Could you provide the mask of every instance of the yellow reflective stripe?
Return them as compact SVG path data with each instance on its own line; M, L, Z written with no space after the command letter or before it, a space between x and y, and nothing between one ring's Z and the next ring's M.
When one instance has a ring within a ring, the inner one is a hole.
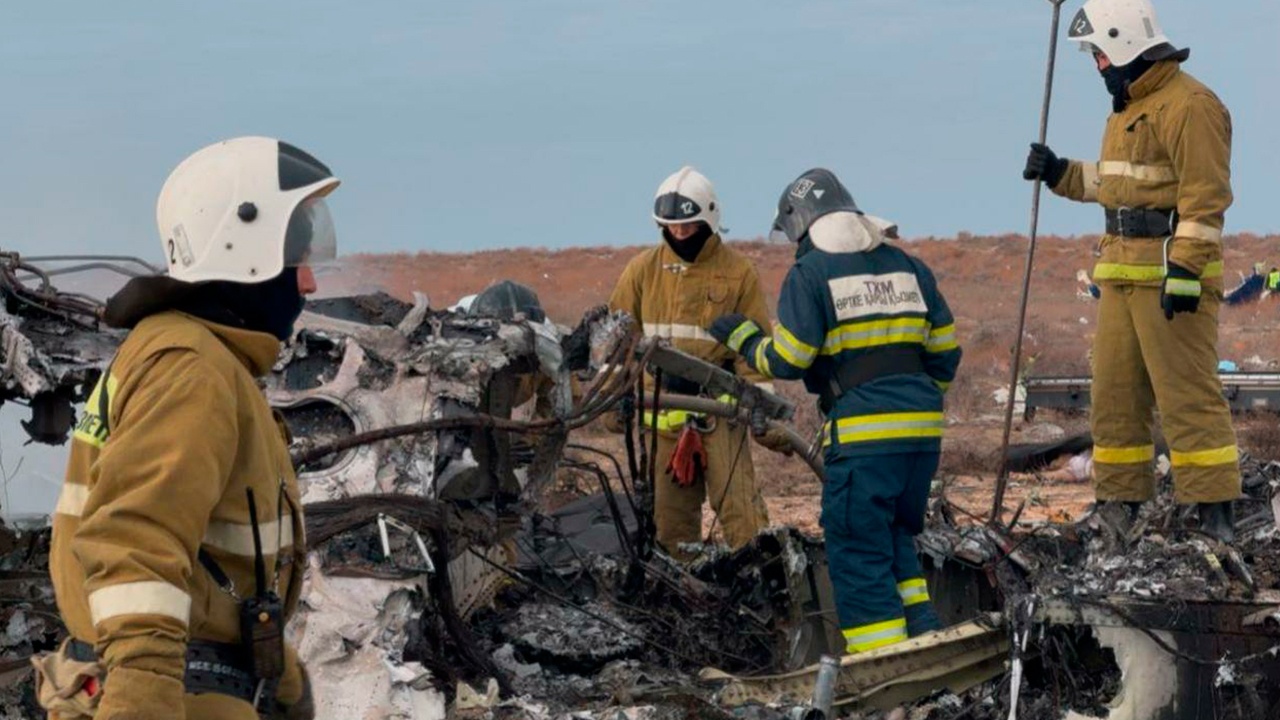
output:
M930 330L928 339L926 345L926 352L939 353L956 349L958 345L955 338L955 324L951 324L938 328L934 328Z
M661 431L672 432L682 429L689 419L701 417L700 413L681 410L667 410L658 412L657 421L657 429ZM651 411L645 411L641 418L645 428L654 428L654 419Z
M755 369L761 374L766 377L771 378L775 377L772 371L768 360L767 349L774 341L770 338L766 338L757 344L755 355Z
M913 343L926 344L929 326L927 320L917 317L905 317L853 323L840 326L828 332L821 350L822 355L832 355L845 350L853 350L898 343Z
M255 554L251 525L211 520L206 531L203 544L230 554L252 558ZM259 524L260 535L264 554L277 554L281 549L293 546L293 524L287 520L283 522L273 521Z
M1102 176L1119 176L1147 182L1168 182L1177 180L1175 169L1170 165L1153 165L1137 164L1125 161L1103 161L1098 163L1098 173Z
M846 643L846 648L849 653L863 652L905 641L907 637L906 622L904 617L892 620L842 630Z
M1175 467L1200 466L1199 467L1238 463L1239 457L1237 445L1232 445L1208 450L1186 452L1170 450L1170 463Z
M758 326L753 322L748 320L739 325L730 335L725 345L736 352L740 351L743 344L748 338L760 331Z
M695 325L672 323L644 323L643 328L644 336L672 339L704 340L717 343L719 342L703 328Z
M892 413L841 418L836 421L837 442L846 443L881 440L941 437L945 423L943 413L939 411L926 412Z
M811 366L818 353L818 349L801 341L779 322L775 327L775 338L774 349L786 362L800 369L805 369Z
M897 586L900 597L904 605L908 607L930 601L930 597L928 591L925 579L921 578L914 578L900 582Z
M1164 277L1164 268L1160 265L1143 265L1112 263L1097 263L1094 268L1093 279L1098 280L1161 281ZM1200 277L1206 279L1221 277L1223 272L1223 261L1212 261L1206 265Z
M1180 221L1177 225L1175 231L1175 236L1193 238L1214 242L1220 242L1222 239L1223 231L1219 228L1204 224L1190 221Z
M177 620L186 625L189 621L191 598L187 592L169 583L157 581L141 581L113 585L99 589L89 594L88 601L92 622L96 625L111 618L129 615L163 615Z
M55 509L55 513L76 517L82 516L89 492L87 485L64 482L59 495Z
M1098 163L1094 162L1082 162L1081 166L1083 178L1083 200L1087 202L1097 202L1100 182Z
M1125 464L1148 463L1154 461L1155 451L1154 445L1150 445L1123 447L1106 447L1095 445L1093 452L1093 458L1096 463L1111 464Z

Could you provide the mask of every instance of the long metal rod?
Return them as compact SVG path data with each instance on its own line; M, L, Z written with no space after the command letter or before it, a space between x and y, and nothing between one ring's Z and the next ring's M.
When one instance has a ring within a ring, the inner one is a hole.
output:
M1021 293L1017 329L1011 362L1008 398L1006 404L1001 449L998 461L1000 465L997 477L990 523L994 525L1002 521L1004 498L1008 480L1008 469L1004 459L1008 451L1017 393L1017 387L1031 280L1037 239L1042 189L1042 181L1038 178L1034 183L1032 200L1028 250ZM1039 143L1046 144L1056 61L1056 57L1062 5L1065 0L1049 0L1053 6L1050 40L1039 132Z

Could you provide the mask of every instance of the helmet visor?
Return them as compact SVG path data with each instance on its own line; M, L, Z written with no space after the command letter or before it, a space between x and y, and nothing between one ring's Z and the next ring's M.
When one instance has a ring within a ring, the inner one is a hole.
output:
M294 267L322 263L335 259L337 242L335 229L330 212L323 197L312 197L305 200L296 207L287 226L284 253L284 267Z

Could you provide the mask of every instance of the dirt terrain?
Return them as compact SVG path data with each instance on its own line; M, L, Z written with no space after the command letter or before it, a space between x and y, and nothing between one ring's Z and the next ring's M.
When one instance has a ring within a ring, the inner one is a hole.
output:
M966 354L959 375L948 396L948 433L945 440L942 477L949 500L975 514L989 513L991 479L996 469L1003 407L993 396L1007 381L1027 240L1020 236L978 237L962 233L957 238L905 240L904 246L932 266L956 316L958 336ZM470 254L406 253L348 258L341 270L324 278L326 292L383 289L409 300L415 290L427 293L434 305L446 306L503 278L522 282L538 292L551 319L571 326L587 308L605 302L624 265L641 247L597 247L560 250L521 248ZM1082 296L1078 272L1091 269L1095 237L1044 237L1038 243L1023 363L1031 374L1087 374L1088 350L1094 335L1095 301ZM773 521L817 532L819 484L800 461L753 447L753 457ZM1248 371L1280 367L1280 334L1273 332L1280 301L1266 300L1249 305L1222 308L1219 353ZM1025 501L1024 520L1079 514L1093 499L1087 483L1072 482L1053 475L1015 477L1006 504L1011 511ZM1256 263L1280 264L1280 237L1243 234L1226 239L1225 284L1229 291ZM731 243L756 264L771 305L794 256L791 247L754 240ZM1042 412L1033 424L1015 423L1013 442L1042 442L1087 428L1085 417ZM1280 457L1280 431L1272 418L1242 419L1239 430L1243 447L1266 457ZM798 426L805 432L815 430L818 416L798 383L781 383L781 391L799 404ZM617 449L617 440L593 427L574 440Z

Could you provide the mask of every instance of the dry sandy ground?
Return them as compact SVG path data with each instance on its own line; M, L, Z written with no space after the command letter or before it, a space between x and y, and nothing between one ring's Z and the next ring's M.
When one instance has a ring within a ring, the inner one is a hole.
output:
M931 265L956 316L959 341L966 351L961 371L948 396L948 426L940 478L952 503L983 518L989 513L1001 431L1002 407L991 395L1008 382L1018 297L1028 243L1019 236L977 237L963 234L953 239L924 238L903 245ZM425 291L436 306L446 306L499 280L512 279L534 287L553 320L572 326L586 309L605 302L626 261L642 249L635 246L553 250L522 248L471 254L408 253L348 258L342 271L326 276L327 292L385 290L409 300L415 290ZM1094 238L1043 238L1039 241L1024 348L1024 368L1030 365L1032 374L1086 374L1087 352L1093 337L1095 303L1080 297L1077 272L1091 268ZM757 446L752 450L772 520L817 532L820 485L800 460L783 458ZM1244 369L1260 370L1280 368L1280 333L1273 332L1280 301L1273 300L1222 310L1219 353ZM1027 476L1014 479L1005 502L1010 513L1026 500L1022 519L1032 520L1080 514L1094 499L1088 485ZM1256 261L1277 266L1279 237L1240 235L1226 239L1226 286L1233 287ZM771 305L793 258L792 247L752 241L731 243L756 264ZM1026 426L1018 419L1011 442L1042 442L1062 433L1084 429L1083 418L1047 414ZM1266 457L1280 457L1280 431L1272 418L1240 428L1244 447ZM780 391L798 403L797 426L804 432L813 431L817 418L810 399L796 383L782 383ZM621 450L617 440L590 429L576 439Z

